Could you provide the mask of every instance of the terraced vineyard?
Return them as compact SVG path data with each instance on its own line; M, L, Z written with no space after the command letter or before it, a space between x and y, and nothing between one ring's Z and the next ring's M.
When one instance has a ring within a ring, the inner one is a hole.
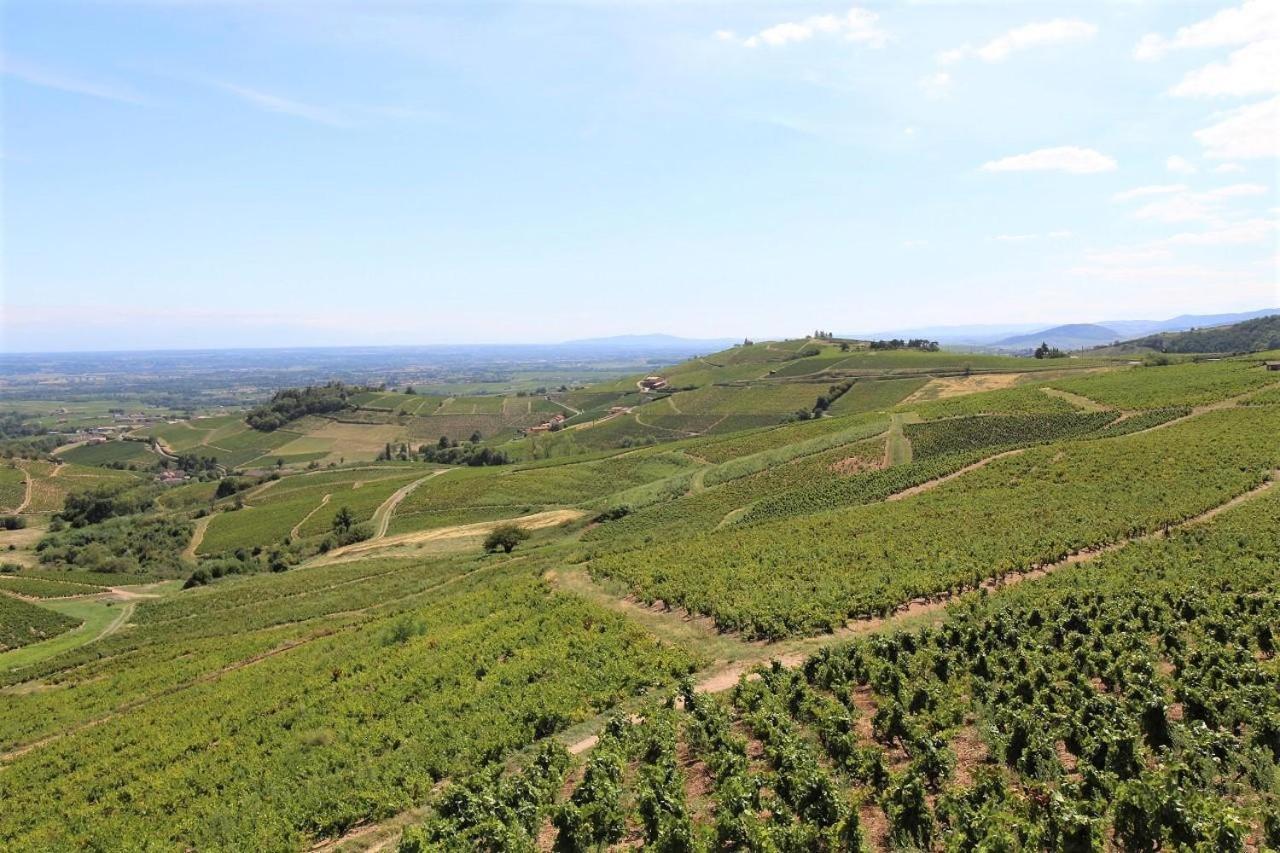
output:
M1095 563L989 596L968 596L939 625L892 631L823 650L796 668L763 667L722 696L696 692L688 681L674 703L648 705L632 717L611 717L590 757L579 767L550 747L507 776L481 775L456 782L437 795L435 818L405 833L401 851L421 845L486 848L532 845L578 850L611 845L682 849L1100 849L1109 841L1128 851L1161 847L1230 850L1280 842L1280 807L1274 797L1275 763L1280 757L1280 698L1274 664L1280 611L1280 491L1275 490L1200 526L1100 557Z
M334 408L255 429L235 410L135 430L157 443L112 441L0 467L0 517L0 550L0 643L0 850L507 850L1265 850L1280 845L1280 673L1275 652L1280 622L1280 378L1252 356L1148 368L1091 359L1037 359L886 349L818 338L743 345L677 365L605 384L499 395L467 387L356 391ZM176 485L156 465L167 454L218 460ZM518 434L559 414L554 428Z

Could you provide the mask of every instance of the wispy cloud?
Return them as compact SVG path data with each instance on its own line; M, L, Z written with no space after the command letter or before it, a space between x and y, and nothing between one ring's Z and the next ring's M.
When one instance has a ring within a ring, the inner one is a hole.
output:
M1280 91L1280 38L1253 42L1231 53L1225 62L1213 63L1187 73L1180 82L1169 91L1172 95L1184 97L1248 97Z
M807 41L819 36L837 37L849 42L863 44L875 48L883 47L888 42L888 33L879 26L879 17L875 12L855 6L842 15L829 15L811 16L800 20L780 22L741 39L733 30L720 30L713 33L716 40L737 42L747 48L768 47L779 47Z
M1224 186L1201 192L1190 192L1185 189L1167 194L1155 201L1149 202L1133 212L1136 219L1173 223L1200 221L1211 223L1223 222L1226 205L1233 199L1262 196L1268 193L1267 187L1259 184L1241 183ZM1139 196L1128 196L1133 199Z
M341 128L352 127L352 122L342 114L329 108L312 105L256 89L223 82L214 82L216 87L264 111L281 114L332 127Z
M1147 185L1116 193L1110 199L1118 203L1129 201L1134 199L1156 195L1163 195L1183 192L1189 189L1186 184L1169 184L1165 185Z
M1278 156L1280 147L1277 142L1280 137L1280 96L1269 100L1243 106L1221 114L1215 123L1195 132L1194 137L1205 147L1205 156L1212 159L1249 159Z
M1191 175L1196 173L1198 169L1194 164L1182 156L1176 155L1172 155L1166 159L1165 165L1167 170L1173 173L1183 175Z
M1059 171L1074 174L1088 174L1113 171L1118 167L1114 159L1093 149L1074 146L1060 146L1043 149L990 161L982 165L981 170L995 172L1049 171Z
M1049 21L1033 22L1010 30L977 47L968 44L940 53L937 58L940 63L949 64L968 58L976 58L989 63L1002 62L1014 53L1040 47L1090 39L1097 34L1097 26L1091 23L1074 19L1054 19Z
M945 94L952 88L952 75L947 71L941 70L927 75L919 80L919 87L932 97L939 97Z
M1181 28L1171 37L1153 33L1145 35L1134 48L1134 57L1145 62L1160 59L1170 51L1194 48L1219 47L1246 44L1264 39L1280 37L1280 9L1273 0L1248 0L1240 6L1222 10L1209 18Z
M134 105L142 105L147 103L146 99L131 90L102 82L85 80L80 78L30 64L10 56L2 56L0 60L0 73L32 85L73 94Z

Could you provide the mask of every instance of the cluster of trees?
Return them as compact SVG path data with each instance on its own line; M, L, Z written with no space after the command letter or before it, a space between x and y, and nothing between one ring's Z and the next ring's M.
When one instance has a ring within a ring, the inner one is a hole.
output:
M193 525L186 519L153 515L131 514L106 519L90 525L50 532L35 546L40 563L105 573L176 572L182 569L180 554L191 538Z
M257 430L267 432L275 430L292 421L307 415L328 413L354 408L355 404L349 399L352 395L365 389L346 385L340 382L330 382L325 385L285 389L275 393L269 402L250 411L246 418L247 425Z
M1067 353L1055 347L1050 347L1046 342L1042 342L1042 344L1034 350L1033 354L1036 359L1055 358L1063 358L1067 356Z
M0 454L6 458L40 458L53 451L62 441L58 437L48 434L48 430L30 415L16 411L0 412Z
M55 518L55 526L68 525L74 528L86 527L114 517L132 515L144 512L154 506L155 492L153 488L116 485L104 485L83 492L68 494L64 502L64 508Z
M811 337L821 340L834 340L834 334L828 331L815 330Z
M1137 348L1148 347L1166 353L1213 353L1254 352L1280 348L1280 314L1246 321L1232 325L1198 329L1174 333L1160 333L1128 342L1124 348Z
M298 563L299 555L288 548L277 547L267 551L257 548L250 550L241 548L230 554L225 554L216 558L202 560L197 568L192 572L184 583L183 588L187 589L208 584L215 580L225 576L254 574L268 571L277 573L286 571Z
M893 339L872 341L869 346L873 350L915 349L928 352L936 352L940 350L939 342L921 338L906 339Z
M216 457L210 456L202 456L192 453L180 453L176 460L162 459L159 464L162 469L168 469L171 465L179 470L194 476L209 475L217 475L220 471L220 465Z
M478 467L509 464L511 460L505 452L488 447L479 446L481 435L477 432L472 434L469 442L461 444L455 440L451 440L442 435L436 445L422 445L418 448L417 457L423 461L444 464ZM410 458L402 444L400 459Z
M373 527L368 523L359 523L349 507L343 506L338 511L333 519L331 531L319 545L319 553L326 553L334 548L341 547L370 539L373 535Z
M819 396L811 409L799 409L792 415L787 417L786 421L815 419L822 417L834 402L850 390L854 383L852 379L830 386L825 394Z

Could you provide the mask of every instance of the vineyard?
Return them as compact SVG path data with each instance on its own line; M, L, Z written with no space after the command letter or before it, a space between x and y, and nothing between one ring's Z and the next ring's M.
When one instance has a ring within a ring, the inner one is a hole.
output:
M636 552L603 556L591 563L591 573L623 580L645 601L659 600L713 617L721 628L765 638L835 630L847 619L886 613L913 599L941 593L1064 558L1074 552L1156 530L1203 512L1256 485L1280 464L1280 446L1257 438L1280 432L1280 412L1259 409L1212 412L1166 429L1109 440L1066 444L1005 458L907 501L852 507L823 514L722 530Z
M823 650L793 670L765 666L721 696L693 692L691 681L669 701L610 719L588 759L577 766L554 746L544 747L514 773L474 775L442 790L431 821L405 832L399 849L518 849L535 843L575 852L611 845L687 850L742 849L1102 849L1110 839L1122 850L1179 849L1241 850L1280 843L1280 802L1275 797L1280 746L1280 691L1276 691L1280 491L1201 526L1104 556L1087 568L957 603L939 626L890 632Z
M55 612L10 596L0 595L0 651L24 646L51 637L75 627L78 621ZM21 589L16 588L11 591L22 593Z
M1157 366L928 351L818 338L734 346L651 374L537 389L481 394L489 385L415 383L416 393L325 385L239 410L120 428L143 440L81 445L0 466L0 850L601 851L1280 850L1280 376L1246 356ZM218 459L192 475L169 477L159 460L168 453ZM290 405L345 388L333 410ZM555 429L519 432L560 413Z

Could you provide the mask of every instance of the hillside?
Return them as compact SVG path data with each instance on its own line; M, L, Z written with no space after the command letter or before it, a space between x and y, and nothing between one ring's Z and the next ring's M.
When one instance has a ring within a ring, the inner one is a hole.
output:
M1067 350L1093 346L1117 340L1120 336L1115 330L1104 326L1092 324L1067 324L1027 334L1013 336L996 341L992 346L997 348L1017 350L1033 348L1042 343L1047 343L1052 347Z
M1174 354L1193 353L1248 353L1280 348L1280 313L1229 325L1211 327L1182 332L1166 332L1122 342L1112 349L1116 352L1135 352L1147 350Z
M0 533L10 566L0 573L0 847L5 849L522 850L674 850L1131 849L1262 849L1280 824L1274 793L1280 591L1280 379L1254 356L1146 367L1115 359L1052 359L869 348L861 342L803 338L738 345L646 375L531 393L447 395L424 388L344 392L341 409L306 413L266 432L248 426L244 409L132 427L140 441L109 441L0 466L0 503L22 523ZM220 460L182 481L157 480L160 456ZM297 395L284 393L273 410L291 416ZM515 524L509 553L496 534Z

